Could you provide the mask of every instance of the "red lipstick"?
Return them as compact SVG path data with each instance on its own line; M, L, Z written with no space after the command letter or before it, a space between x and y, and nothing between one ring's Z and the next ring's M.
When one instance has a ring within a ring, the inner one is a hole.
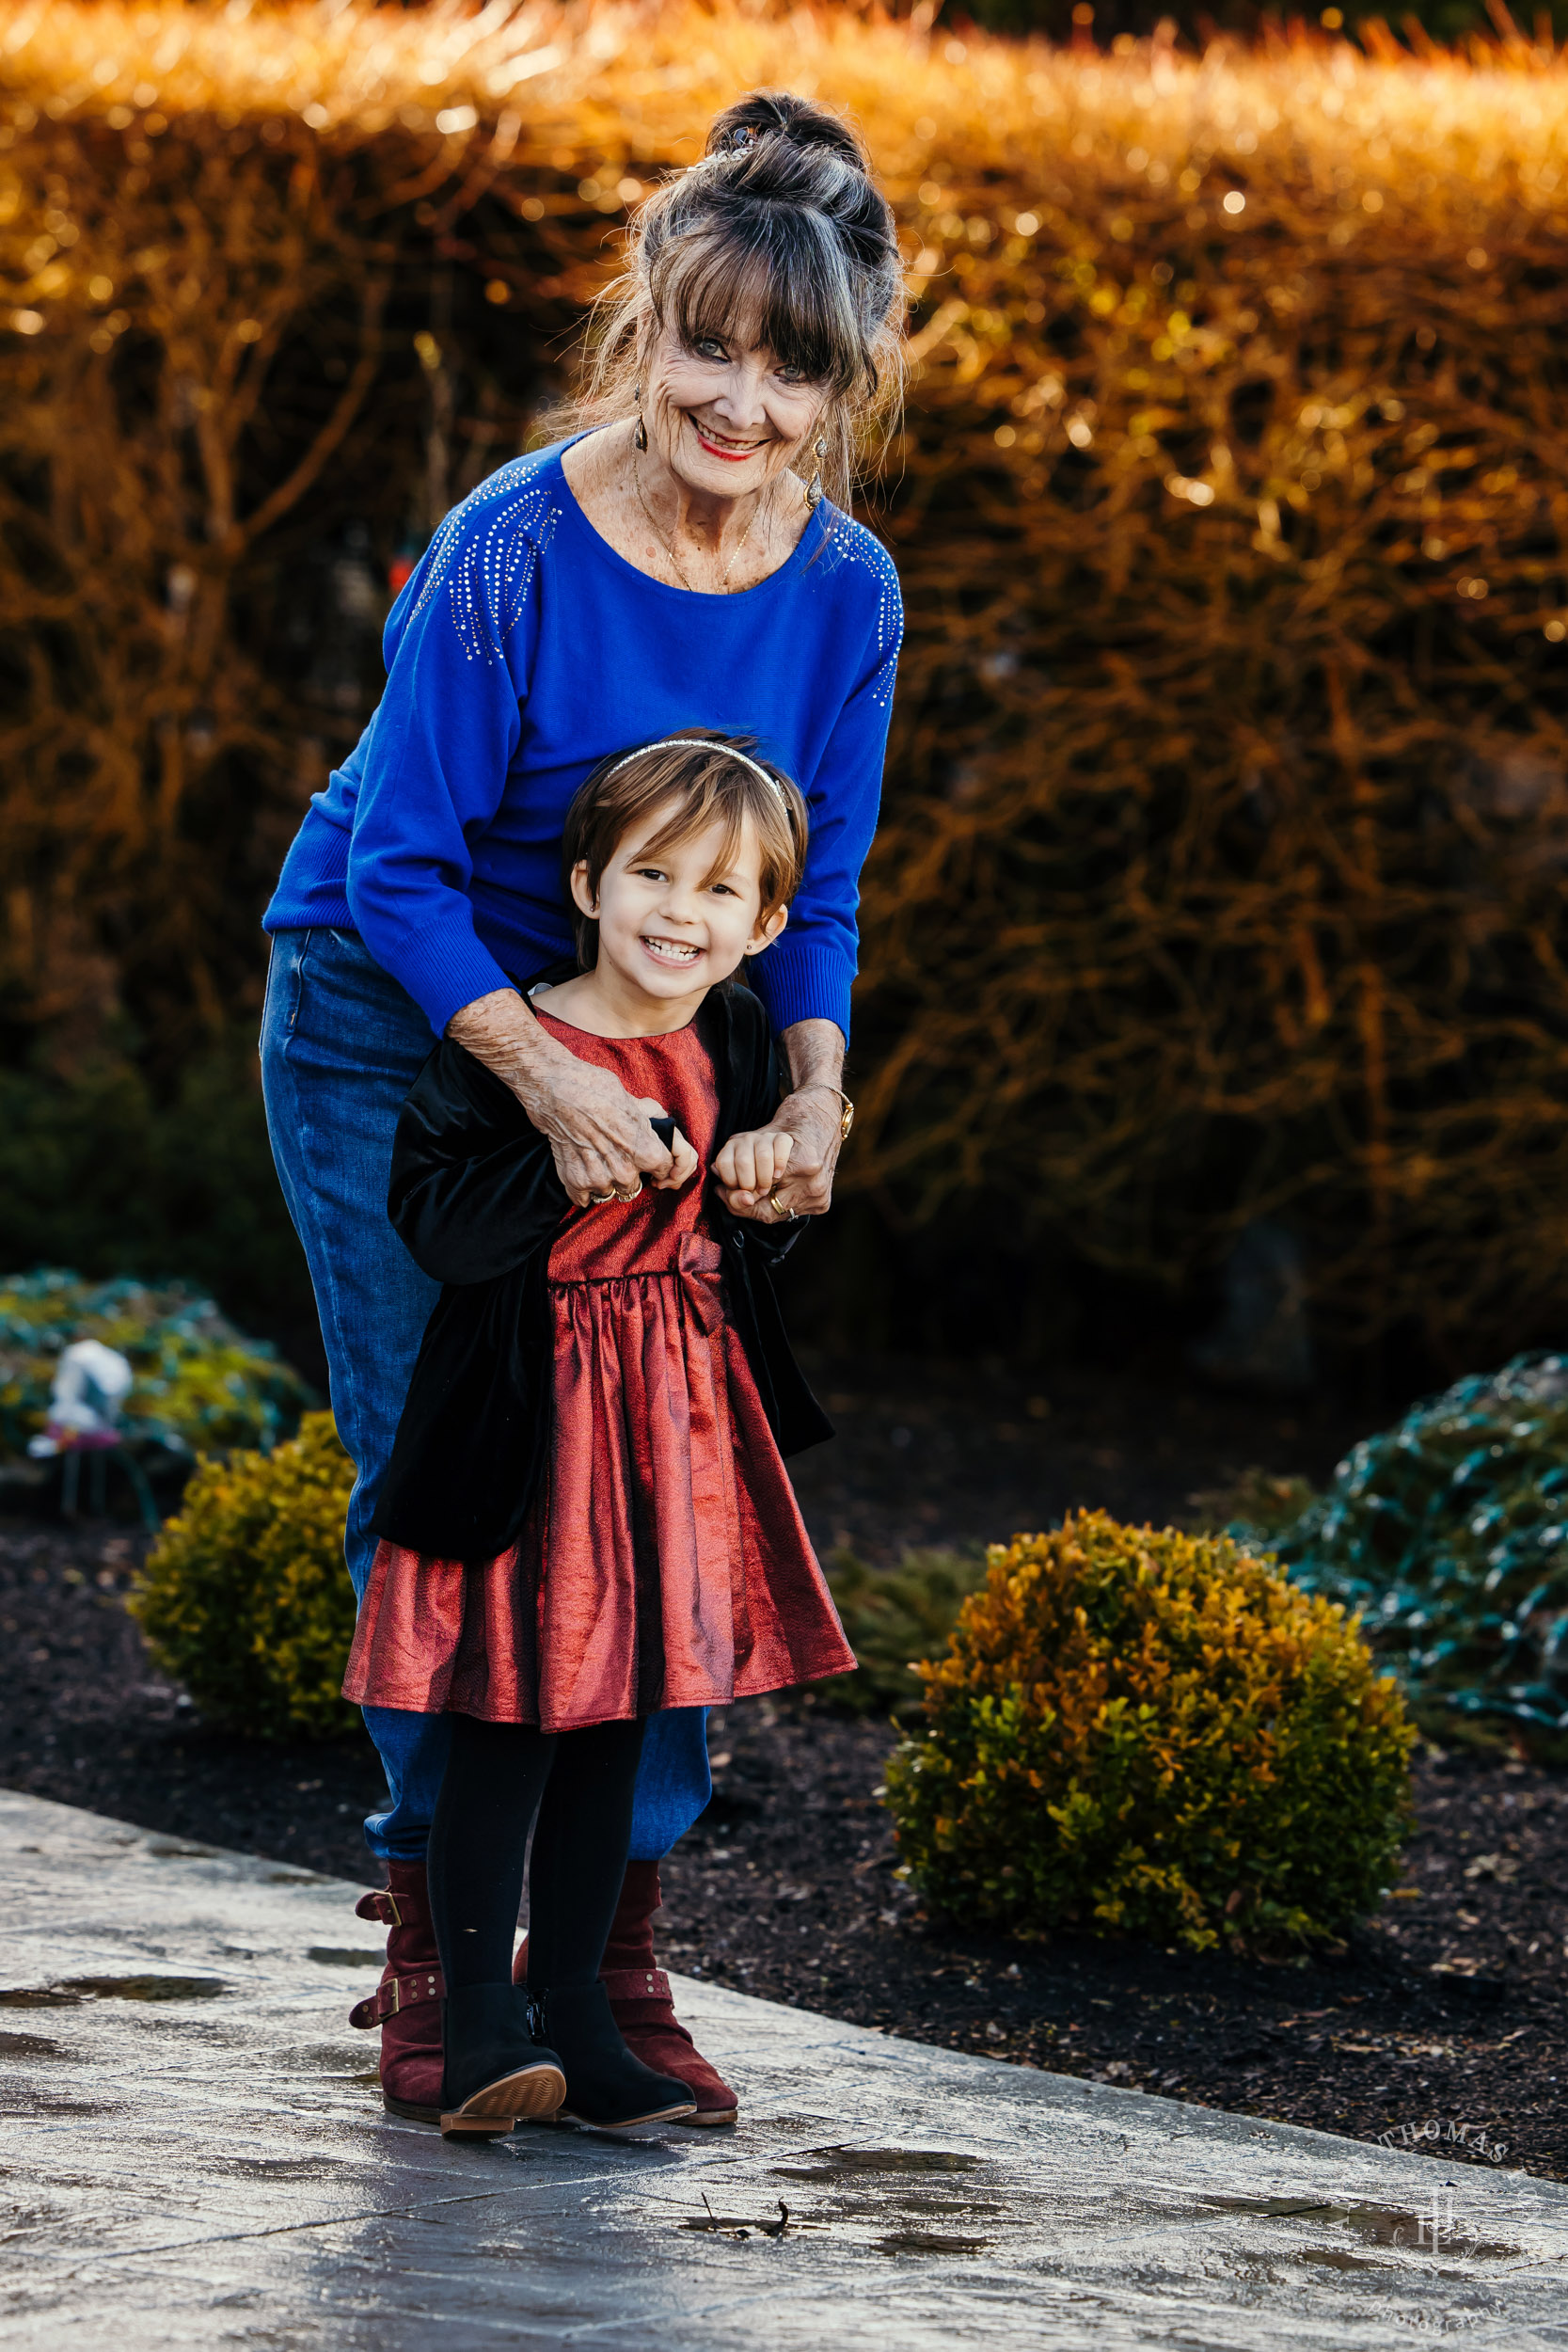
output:
M758 453L755 449L737 453L724 448L709 440L699 426L692 427L704 450L726 462L740 463L747 462Z

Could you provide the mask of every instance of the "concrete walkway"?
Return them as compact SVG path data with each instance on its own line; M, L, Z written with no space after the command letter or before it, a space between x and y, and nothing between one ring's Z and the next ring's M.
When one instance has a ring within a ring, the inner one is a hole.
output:
M1438 2334L1513 2352L1568 2344L1568 2188L925 2048L688 1981L680 2004L743 2095L739 2131L613 2136L535 2125L488 2147L447 2147L435 2133L384 2117L374 2087L375 2041L345 2027L348 2003L372 1983L378 1958L347 1884L171 1840L40 1800L0 1791L0 2151L8 2213L0 2251L0 2338L11 2351L140 2352L191 2344L284 2352L467 2352L470 2346L604 2345L619 2352L840 2345L937 2352L961 2347L1384 2347Z

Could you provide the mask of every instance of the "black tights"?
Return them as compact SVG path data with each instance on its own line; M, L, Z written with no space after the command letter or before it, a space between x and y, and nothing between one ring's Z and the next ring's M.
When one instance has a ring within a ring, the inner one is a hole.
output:
M645 1724L638 1718L548 1736L531 1726L490 1723L456 1713L453 1717L451 1754L432 1824L429 1847L429 1882L433 1921L447 1987L454 1990L509 1980L530 1824L538 1813L530 1876L529 1980L533 1989L590 1985L595 1980L624 1879L631 1823L633 1790Z

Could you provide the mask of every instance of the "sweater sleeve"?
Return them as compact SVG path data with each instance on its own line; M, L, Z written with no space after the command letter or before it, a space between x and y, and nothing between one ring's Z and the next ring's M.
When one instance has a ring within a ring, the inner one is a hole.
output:
M365 749L348 861L346 893L356 927L373 957L419 1003L438 1038L460 1008L513 982L476 935L467 891L473 872L469 843L495 817L519 739L536 620L532 583L537 551L515 507L487 508L481 491L448 516L394 609L387 632L388 681Z
M878 587L878 612L861 676L840 711L807 794L811 828L804 882L791 908L786 930L752 965L752 979L777 1034L804 1018L825 1018L838 1025L847 1042L850 1030L850 992L858 969L860 876L876 830L896 668L903 632L902 604L893 560L869 534L851 525L858 542L875 552L870 566Z

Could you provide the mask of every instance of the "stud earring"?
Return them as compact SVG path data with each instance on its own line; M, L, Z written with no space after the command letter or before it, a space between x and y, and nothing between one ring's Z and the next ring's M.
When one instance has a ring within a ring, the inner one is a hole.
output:
M648 447L648 438L645 422L641 413L641 401L642 388L640 380L634 384L634 395L638 407L638 416L633 437L633 447L638 453L645 453Z
M822 499L821 460L826 453L828 445L825 437L820 437L816 441L814 453L816 462L813 476L804 492L804 501L809 511L814 511Z

